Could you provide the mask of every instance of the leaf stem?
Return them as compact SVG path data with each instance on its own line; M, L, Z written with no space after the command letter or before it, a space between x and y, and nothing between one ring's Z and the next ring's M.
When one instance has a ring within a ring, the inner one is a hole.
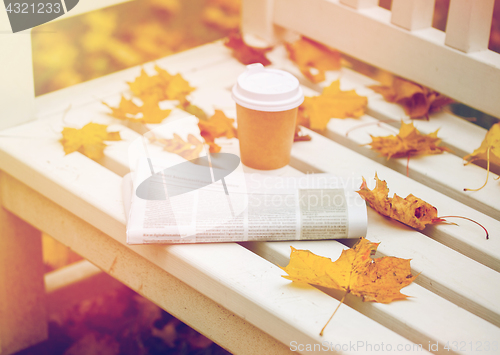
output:
M489 146L487 152L487 173L486 180L482 186L476 189L472 189L464 188L464 191L478 191L480 190L487 184L490 170L490 157L489 157L491 146Z
M460 218L468 220L480 226L485 231L487 241L489 238L489 234L486 228L482 225L476 221L466 217L460 216L442 216L432 219L438 222L439 220L443 220L446 218Z
M327 322L322 329L319 335L322 336L325 329L335 314L339 308L341 304L343 304L344 301L346 296L349 292L351 290L347 289L345 293L340 301L340 302Z

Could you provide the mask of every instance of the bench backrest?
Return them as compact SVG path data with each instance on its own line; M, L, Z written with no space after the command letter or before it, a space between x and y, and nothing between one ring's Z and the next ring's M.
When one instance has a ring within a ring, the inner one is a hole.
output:
M30 29L13 34L4 5L0 3L0 129L17 125L35 119L35 104L31 39L31 29ZM119 3L124 2L129 0L81 0L73 10L54 20L59 20L102 8Z
M452 98L496 117L500 117L500 54L487 49L493 13L494 0L451 0L445 32L431 27L435 0L392 0L391 11L378 6L378 0L243 0L242 32L255 35L270 43L280 42L286 30L294 31L332 47L363 61L434 89Z

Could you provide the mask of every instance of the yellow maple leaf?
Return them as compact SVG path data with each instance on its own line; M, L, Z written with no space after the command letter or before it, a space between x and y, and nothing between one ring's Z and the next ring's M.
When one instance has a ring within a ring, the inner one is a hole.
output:
M127 120L134 120L138 119L137 115L141 112L141 108L137 105L131 100L127 99L122 95L120 102L118 107L113 107L109 105L105 102L101 102L105 105L112 111L111 115L116 118Z
M221 148L214 142L216 138L224 137L228 138L233 138L237 136L237 132L233 124L235 120L229 118L220 110L215 110L215 114L207 120L199 120L198 124L200 131L201 135L205 140L206 143L209 144L211 153L215 153L219 152Z
M149 100L155 100L159 101L168 100L176 100L183 101L187 95L195 89L183 78L181 74L172 75L158 66L155 65L156 75L150 76L142 69L140 75L132 82L128 82L129 87L134 95L144 101Z
M395 77L390 85L378 85L368 86L373 90L381 94L386 101L396 103L402 105L407 115L411 118L420 118L424 117L429 119L429 113L439 111L443 106L452 102L452 100L431 89L407 80L401 78Z
M420 155L439 154L445 151L450 151L449 148L439 146L441 139L437 137L437 131L425 135L420 133L414 126L412 122L408 124L402 121L399 133L396 135L377 137L371 136L372 142L367 144L371 146L371 148L387 158L395 157L396 158L412 155Z
M483 160L487 161L487 174L485 183L480 188L476 189L463 189L466 191L477 191L483 188L486 184L488 180L489 172L491 167L490 164L494 165L491 170L496 171L496 172L500 171L500 123L496 123L490 128L480 146L472 153L464 157L467 162L466 164L479 160Z
M359 96L354 90L344 91L340 90L340 81L337 80L331 83L328 87L324 88L321 95L312 97L305 97L303 104L299 108L300 119L308 121L310 129L320 130L324 130L331 118L343 118L352 117L356 118L363 115L367 106L367 97Z
M307 250L298 250L292 247L289 264L285 267L280 267L289 275L281 277L294 281L345 291L344 296L341 301L340 306L348 293L360 297L365 301L370 301L384 303L389 303L395 300L400 300L409 297L399 292L402 288L411 284L416 277L411 274L410 260L393 257L371 258L375 253L379 243L373 243L364 238L360 239L351 249L343 250L341 256L334 262L329 258L319 256ZM326 325L320 333L321 336Z
M286 47L289 54L290 59L296 63L304 76L314 83L317 83L325 80L325 71L330 70L339 70L341 67L341 56L339 52L322 44L302 36L300 39L292 43L286 43Z
M121 140L120 133L118 132L107 132L107 125L93 123L89 123L80 129L77 129L68 127L64 127L62 131L62 138L60 141L64 148L65 154L68 154L77 151L94 160L97 160L103 157L103 151L106 146L105 141L116 141Z
M116 108L111 106L104 102L102 103L112 110L111 115L116 118L144 123L160 123L172 112L169 109L163 110L159 107L159 103L153 95L145 98L142 106L138 106L131 100L129 100L122 96L119 106Z

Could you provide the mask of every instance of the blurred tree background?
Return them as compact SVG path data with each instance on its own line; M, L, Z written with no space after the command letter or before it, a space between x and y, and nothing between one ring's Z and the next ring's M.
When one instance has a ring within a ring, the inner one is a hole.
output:
M240 0L142 0L128 2L64 20L39 26L32 31L33 45L33 60L35 80L35 92L37 96L130 67L154 60L187 49L225 37L230 31L238 29L240 21Z

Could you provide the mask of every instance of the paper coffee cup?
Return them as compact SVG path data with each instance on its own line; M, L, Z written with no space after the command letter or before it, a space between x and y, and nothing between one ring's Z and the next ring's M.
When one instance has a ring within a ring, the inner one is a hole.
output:
M281 70L264 68L261 63L247 65L246 71L238 77L237 82L232 90L232 96L236 103L237 113L238 137L240 144L240 150L241 160L243 164L254 169L269 170L281 168L289 163L297 116L298 106L303 102L304 97L298 81L293 75Z

